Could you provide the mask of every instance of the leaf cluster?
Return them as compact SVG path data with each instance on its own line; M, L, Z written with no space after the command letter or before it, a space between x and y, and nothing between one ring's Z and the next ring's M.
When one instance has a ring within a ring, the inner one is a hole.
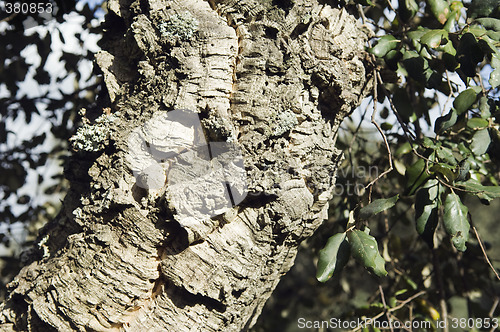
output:
M487 207L500 195L499 178L500 116L500 4L496 1L399 0L396 7L385 1L357 1L365 24L373 28L376 36L367 48L374 63L375 86L370 104L374 107L372 121L384 139L374 146L373 135L363 136L361 125L349 128L341 143L347 153L346 169L355 170L364 165L374 165L388 171L383 178L356 179L364 184L359 191L345 197L333 197L331 215L320 238L333 231L318 252L317 279L322 282L343 280L342 269L349 265L348 258L352 257L377 277L378 283L386 285L385 294L378 294L386 309L390 298L394 301L390 313L406 319L410 306L425 320L434 321L446 312L437 310L453 296L464 297L470 305L469 311L462 314L474 317L477 313L495 315L495 308L471 309L473 301L463 289L475 288L486 298L494 298L494 281L498 276L493 266L486 263L487 253L476 229L482 227L482 220L475 223L470 207L477 211L477 204ZM419 294L423 297L398 307L398 303ZM339 185L351 181L340 170ZM477 270L467 274L465 264L473 265ZM461 277L465 284L459 286L454 282ZM343 225L344 231L338 232L339 224ZM360 119L366 117L366 109Z

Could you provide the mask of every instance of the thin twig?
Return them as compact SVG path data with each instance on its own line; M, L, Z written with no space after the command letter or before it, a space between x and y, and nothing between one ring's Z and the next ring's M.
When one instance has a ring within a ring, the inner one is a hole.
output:
M407 299L403 301L398 305L388 310L388 312L393 312L400 309L410 302L426 293L425 291L420 291Z
M398 305L394 307L387 310L387 313L391 313L396 311L402 308L415 299L425 294L427 292L423 291L421 291L403 301ZM383 316L386 312L383 311L369 319L365 320L366 321L373 321ZM355 332L360 330L364 327L360 326L359 326L354 329L348 331L351 332Z
M380 82L382 89L384 93L388 99L391 109L396 116L397 119L402 128L405 135L410 143L412 143L416 138L414 134L410 132L407 126L402 119L398 111L392 101L392 99L389 92L385 87L382 79L380 74L377 70L376 73L376 82L377 80Z
M388 310L387 305L385 298L384 292L382 287L379 283L379 290L383 306L384 307L384 311L386 311L386 315L389 320L390 318L390 313L386 310ZM393 330L392 323L390 327L391 332L395 332Z
M497 297L496 297L494 302L488 314L488 317L492 318L498 305L500 301L500 299Z
M398 321L400 323L399 326L401 328L406 331L411 332L411 323L410 325L409 324L410 328L407 328L405 325L405 323L394 315L390 314L392 313L387 313L388 319L394 321ZM392 324L390 324L391 328L392 330ZM410 321L411 322L411 318Z
M374 95L373 99L374 107L371 119L371 123L374 124L377 129L381 135L383 139L385 146L387 150L389 162L389 168L380 174L365 187L365 189L370 187L381 178L393 170L392 154L388 142L387 138L383 131L376 121L375 118L377 112L378 96L377 88L378 86L377 81L377 77L374 82ZM375 76L381 77L375 68Z
M475 234L478 241L483 254L486 261L494 273L498 280L500 280L500 277L495 268L494 268L487 255L484 247L479 235L475 226L471 227L473 228Z
M408 311L409 309L409 321L412 322L413 320L413 305L414 304L410 305ZM410 325L410 332L412 331L412 327Z
M447 187L451 190L455 190L459 191L476 195L482 192L483 191L473 191L465 189L451 185L447 183L441 179L437 176L435 178L443 185Z
M379 175L366 186L365 185L365 189L371 186L381 178L392 171L393 169L392 154L386 137L379 125L375 121L371 121L376 127L380 134L381 134L384 141L385 146L387 150L389 162L389 168L387 169Z
M8 22L15 18L18 14L19 13L14 13L9 16L1 20L0 19L0 23L4 22Z
M384 309L387 309L387 305L386 302L385 297L382 286L379 283L379 290L382 302Z
M432 249L433 266L435 274L438 287L439 299L441 311L441 316L444 322L448 322L447 321L448 319L448 315L447 308L445 298L443 281L440 268L439 258L437 253L436 250ZM447 323L445 323L444 327L443 328L443 332L448 332L448 328Z
M449 93L446 101L443 106L442 113L441 111L441 116L443 116L445 111L446 107L451 100L451 99L453 95L453 89L452 87L450 78L447 69L445 72L449 89L450 89L450 93Z
M362 19L363 24L366 24L367 20L365 15L361 4L359 4L358 3L357 8L359 12L360 16Z
M363 122L365 118L368 108L365 108L358 125L355 130L354 129L353 135L349 144L348 152L350 160L349 161L349 162L352 168L353 167L352 160L353 160L352 155L352 150L354 143L354 142L358 136L360 130Z

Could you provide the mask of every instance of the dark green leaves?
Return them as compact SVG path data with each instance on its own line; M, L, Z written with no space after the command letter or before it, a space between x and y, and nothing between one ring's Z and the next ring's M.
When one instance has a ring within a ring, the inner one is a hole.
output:
M435 124L434 132L439 135L440 134L444 132L453 126L454 126L457 121L458 115L457 117L457 113L453 110L450 110L447 114L436 119Z
M428 65L426 60L422 56L415 52L411 51L406 51L403 57L403 64L408 73L410 77L416 80L421 82L425 81L425 76L424 71Z
M455 99L453 103L454 108L447 113L447 114L436 119L435 126L434 130L436 134L440 135L450 128L454 126L457 122L459 116L471 109L471 108L475 103L478 97L481 92L481 88L477 86L466 89L461 92Z
M463 113L469 109L473 105L477 98L477 94L481 91L476 89L479 87L474 87L476 88L470 88L463 91L456 97L453 103L453 105L458 115L462 114Z
M351 249L352 256L360 263L364 265L371 272L380 277L387 275L387 271L385 269L385 261L379 253L376 239L367 233L359 230L355 230L348 232L347 236Z
M440 46L443 41L447 41L448 36L448 32L442 29L433 29L435 30L430 30L421 37L420 42L430 48L436 48Z
M475 117L476 118L472 118L467 121L467 127L477 130L476 129L486 128L489 124L489 122L487 119Z
M457 166L456 170L457 174L456 181L463 181L467 179L469 175L470 167L470 163L466 158L462 160L461 160Z
M498 0L472 0L468 12L469 17L485 17L491 15L496 9L498 12Z
M458 183L458 186L462 187L467 190L475 193L475 195L482 199L486 199L488 202L495 198L500 198L500 186L484 186L475 179L470 179L464 182Z
M480 156L487 152L489 146L491 142L491 139L489 134L488 129L481 129L483 130L476 131L472 138L472 141L470 147L475 156Z
M438 222L438 214L440 203L439 195L440 193L440 185L437 179L432 179L427 181L426 185L418 191L415 199L416 223L416 227L417 231L424 241L432 248L433 246L433 238Z
M456 249L460 251L466 251L466 243L469 237L469 232L470 226L468 220L468 210L466 206L462 204L459 196L452 192L447 195L444 206L444 214L443 219L446 232L451 236L452 242Z
M409 195L413 195L418 188L429 178L429 174L427 174L426 169L425 161L423 159L419 159L417 162L408 168L405 175L407 179L407 190L405 194Z
M442 24L444 24L447 20L448 16L450 12L450 9L447 1L443 0L428 0L428 3L430 6L431 11L438 21Z
M476 74L476 67L479 62L483 60L484 55L475 37L472 33L465 33L461 38L459 44L456 57L458 62L460 65L460 71L468 77L474 77Z
M417 12L419 8L418 3L414 0L398 0L399 5L398 8L399 15L402 21L404 22L408 22Z
M351 255L360 263L372 273L380 277L387 275L385 268L385 262L383 258L379 253L377 241L373 236L369 235L369 228L364 231L356 230L349 230L345 233L339 233L329 238L327 243L324 248L320 250L316 276L317 280L321 282L325 282L330 279L333 275L339 273L346 264Z
M486 29L493 30L497 32L499 32L500 30L500 19L487 17L485 18L479 18L475 20L480 23Z
M395 49L398 45L400 41L395 38L394 36L390 35L385 35L379 39L376 45L367 51L371 53L378 57L383 57L390 51Z
M350 255L350 248L348 243L346 240L346 233L338 233L329 238L327 243L323 249L319 253L319 257L316 276L317 280L321 282L325 282L331 278L334 274L339 273L342 268L344 267L348 260Z
M376 200L364 207L360 209L359 214L359 218L364 219L366 219L381 212L390 208L395 205L400 195L396 195L392 197L387 199L380 199Z

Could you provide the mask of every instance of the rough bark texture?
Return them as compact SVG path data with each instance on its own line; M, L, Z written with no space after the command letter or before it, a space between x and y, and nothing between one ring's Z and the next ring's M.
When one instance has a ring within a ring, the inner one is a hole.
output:
M340 154L334 147L338 124L359 102L369 81L362 56L367 37L360 25L345 10L332 8L317 1L225 0L218 1L110 0L105 35L104 50L95 56L103 73L112 104L113 121L106 122L110 137L106 148L95 153L76 153L65 170L72 185L59 216L42 230L40 248L10 285L10 297L1 309L0 330L59 331L241 331L252 326L279 280L292 266L300 242L312 234L326 216ZM186 231L175 221L163 195L140 189L126 159L129 135L156 113L187 108L198 113L212 141L235 137L244 157L249 194L229 216L213 218L212 229L194 242L188 240ZM183 17L187 19L182 24L197 22L191 26L171 27Z

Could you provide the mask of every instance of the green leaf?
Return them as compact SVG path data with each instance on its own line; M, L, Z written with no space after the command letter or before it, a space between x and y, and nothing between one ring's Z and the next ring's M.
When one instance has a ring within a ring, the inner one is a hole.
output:
M404 175L405 175L406 171L406 167L404 163L397 159L393 159L394 167L399 174Z
M400 146L398 148L394 154L397 157L410 153L412 151L412 147L410 143L406 141Z
M413 195L418 188L430 177L425 170L426 166L425 160L419 159L417 162L408 168L407 167L406 175L408 186L405 195Z
M448 129L455 125L455 122L456 124L458 118L457 114L454 110L450 110L447 114L436 119L434 129L435 134L440 134L444 132Z
M482 96L479 101L479 107L478 107L481 113L481 118L486 119L488 119L491 115L491 113L490 108L491 110L490 102L489 98L485 96Z
M460 251L466 251L466 243L469 237L469 232L470 226L468 220L468 210L466 206L462 204L459 196L452 192L447 195L444 206L444 214L443 219L446 232L451 236L452 242L456 249Z
M492 87L492 88L496 88L500 86L500 52L497 51L492 55L490 63L491 65L494 69L491 73L490 75L489 82Z
M433 244L434 233L438 223L438 214L440 203L439 197L440 191L439 181L435 179L431 179L417 192L415 200L416 222L416 228L418 233L427 244L432 248Z
M485 18L479 18L475 20L485 27L487 29L491 29L496 31L500 31L500 19L487 17Z
M437 157L442 161L444 161L451 165L456 165L457 162L455 158L451 149L446 147L441 146L436 149L436 151Z
M489 82L492 87L492 88L496 88L500 86L500 68L496 68L495 70L491 72L490 77L488 82Z
M385 269L385 262L379 252L377 242L375 238L365 232L358 230L353 230L347 233L347 238L350 244L352 256L360 263L364 265L371 272L380 277L387 275L387 271Z
M457 176L456 181L462 181L466 180L469 176L470 167L470 163L468 159L469 158L464 158L464 159L460 161L456 168L456 172Z
M399 50L395 49L390 51L385 55L384 60L390 70L396 71L398 67L398 63L401 58L402 58L403 54Z
M441 163L439 163L434 165L429 169L434 173L438 173L444 176L448 182L452 182L455 178L455 173L454 175L453 171L455 167L453 167L447 164Z
M446 23L443 28L444 29L449 32L453 32L452 31L456 25L457 20L460 18L461 11L459 8L458 10L453 7L455 6L450 6L451 14L449 14ZM456 0L455 3L457 2Z
M475 91L475 88L470 88L461 92L455 99L453 103L453 107L454 107L458 115L462 114L466 111L473 105L477 98L479 91Z
M452 56L455 56L456 54L456 50L451 40L448 40L445 44L437 47L436 49L440 51L444 52Z
M415 30L411 31L407 33L408 39L409 37L412 41L412 45L418 50L416 51L420 50L416 47L420 44L420 40L424 34L425 35L429 30L430 29L425 29L420 26Z
M448 32L444 30L440 29L434 29L436 30L431 30L426 33L422 36L420 40L422 44L424 44L430 48L436 48L440 46L442 41L443 40L447 40L448 36Z
M359 214L359 218L364 219L366 219L381 212L390 208L394 206L399 198L399 195L396 195L392 197L387 199L380 199L376 200L364 207L360 209Z
M447 1L443 0L428 0L429 6L430 4L431 11L436 18L441 24L445 23L450 12L450 9Z
M476 180L472 178L464 182L460 182L456 185L462 187L469 191L475 192L475 193L479 198L488 200L489 202L495 198L500 198L500 186L484 186Z
M470 146L473 153L477 156L483 155L487 150L491 142L491 139L489 134L488 129L483 129L478 131L474 134L472 138L472 142Z
M329 238L324 248L319 251L319 257L316 276L317 280L321 282L325 282L331 278L335 273L339 273L348 261L350 254L350 248L349 244L346 240L346 233L338 233Z
M424 137L422 141L422 145L427 148L429 148L436 149L437 147L433 140L430 138L426 136L427 137Z
M496 52L492 55L491 62L491 66L494 68L500 68L500 52Z
M480 23L485 29L488 36L494 40L498 41L500 36L500 19L487 17L489 18L482 18L476 19L476 22Z
M467 127L474 129L484 128L488 127L489 123L490 122L486 119L475 117L473 118L472 118L467 121Z
M383 35L378 41L376 45L368 50L369 53L373 54L378 57L384 57L389 51L393 50L397 47L400 42L400 41L396 39L393 35Z

